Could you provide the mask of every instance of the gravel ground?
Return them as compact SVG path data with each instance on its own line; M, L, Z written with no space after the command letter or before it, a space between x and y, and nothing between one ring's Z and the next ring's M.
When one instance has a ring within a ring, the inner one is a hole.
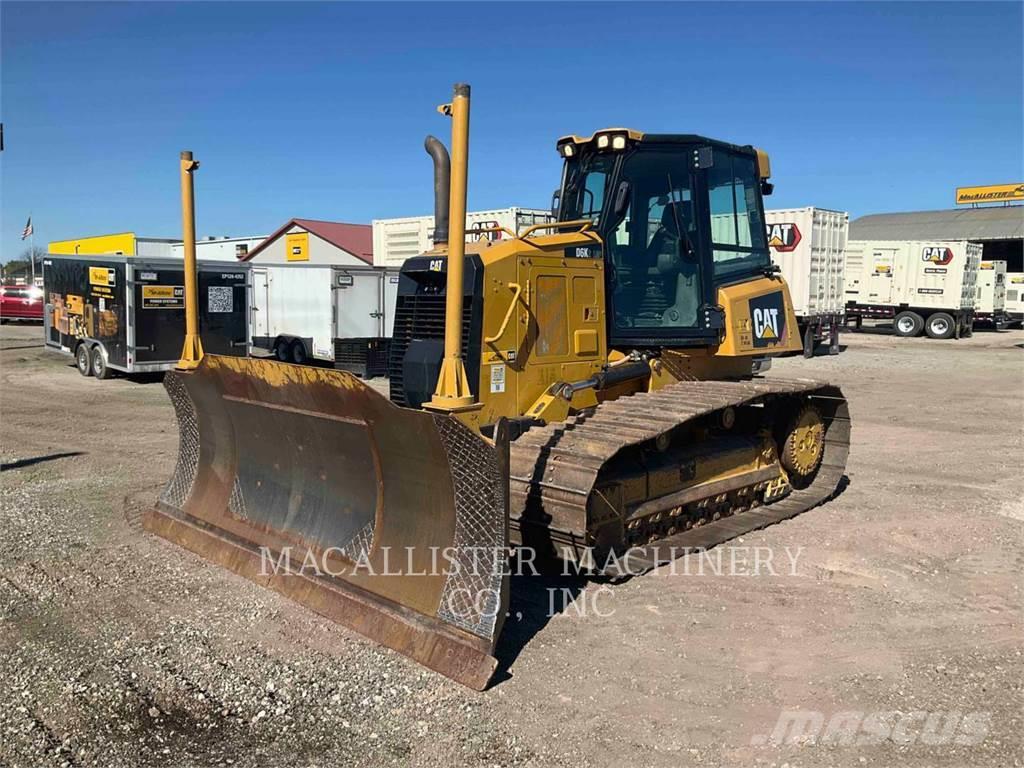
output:
M1024 332L978 334L959 343L848 333L841 356L777 360L771 375L804 375L838 382L848 396L855 427L846 489L831 503L778 526L744 537L728 553L771 552L779 568L753 577L692 565L689 575L664 569L609 589L603 584L513 583L513 610L526 618L508 625L499 650L506 670L488 693L475 694L280 597L142 532L139 519L172 471L177 433L168 399L154 379L97 381L80 377L66 358L40 349L38 326L0 327L0 534L7 554L0 569L0 766L612 765L931 766L1022 765L1022 571L1024 567L1024 484L1021 479ZM771 736L783 713L804 712L826 724L792 743ZM546 620L547 587L582 588L567 612Z

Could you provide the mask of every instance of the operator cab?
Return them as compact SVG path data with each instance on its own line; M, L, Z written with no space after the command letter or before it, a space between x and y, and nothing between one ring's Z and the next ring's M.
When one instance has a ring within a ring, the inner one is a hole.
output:
M725 319L716 301L717 287L760 277L772 270L765 234L762 192L769 192L767 156L748 146L742 147L691 135L647 135L623 129L610 129L586 138L566 137L558 141L558 150L565 159L562 182L555 204L559 221L589 219L605 244L609 339L612 346L651 347L708 345L717 343Z

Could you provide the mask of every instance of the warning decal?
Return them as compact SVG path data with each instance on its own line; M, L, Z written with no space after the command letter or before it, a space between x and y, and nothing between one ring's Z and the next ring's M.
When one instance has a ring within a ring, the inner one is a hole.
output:
M506 371L506 366L503 364L492 364L490 370L490 393L505 393Z

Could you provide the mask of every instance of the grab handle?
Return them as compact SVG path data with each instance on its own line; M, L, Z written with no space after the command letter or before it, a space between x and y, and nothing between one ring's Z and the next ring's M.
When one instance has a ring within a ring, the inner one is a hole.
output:
M514 289L514 293L508 309L497 333L484 339L485 343L491 344L501 338L504 334L516 305L518 302L522 292L521 286L517 283L509 283L508 287Z

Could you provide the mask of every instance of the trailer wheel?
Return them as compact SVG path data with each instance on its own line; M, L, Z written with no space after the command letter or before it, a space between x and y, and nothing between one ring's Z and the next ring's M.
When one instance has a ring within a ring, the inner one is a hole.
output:
M281 340L277 342L274 348L274 353L278 361L283 362L290 362L291 359L289 346L287 341Z
M76 368L82 376L88 377L93 374L91 349L87 343L80 343L77 348L75 357L76 359Z
M952 337L956 329L956 323L950 315L946 313L939 312L930 315L926 323L925 331L930 338L937 339L947 339Z
M100 345L96 345L92 350L91 356L93 373L97 379L104 380L112 378L113 372L107 365Z
M290 350L291 362L300 365L307 363L307 354L304 342L297 340L292 343Z
M893 325L896 335L903 337L915 337L920 334L924 325L924 320L917 313L909 311L903 311L896 315Z

